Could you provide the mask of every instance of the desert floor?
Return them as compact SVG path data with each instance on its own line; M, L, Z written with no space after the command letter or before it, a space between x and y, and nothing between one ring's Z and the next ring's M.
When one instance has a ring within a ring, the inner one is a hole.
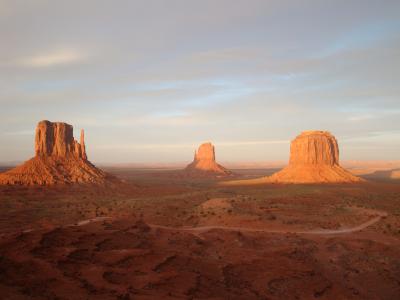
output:
M38 187L0 187L0 299L7 299L400 299L400 181L369 178L369 182L360 184L326 185L269 185L242 187L224 187L216 184L220 179L197 179L185 178L177 171L112 168L108 171L124 179L123 183L100 187L92 186ZM269 174L275 170L236 170L240 178L249 178Z

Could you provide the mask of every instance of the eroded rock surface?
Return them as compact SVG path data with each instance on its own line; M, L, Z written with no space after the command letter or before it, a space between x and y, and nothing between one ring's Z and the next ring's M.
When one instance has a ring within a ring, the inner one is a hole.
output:
M268 177L264 177L256 179L228 182L225 184L243 184L282 183L335 183L358 182L364 181L343 168L339 165L339 148L336 138L330 133L326 131L304 131L291 142L290 156L289 165L280 171Z
M83 130L81 131L80 144L73 138L73 127L66 123L45 121L38 122L36 130L35 141L35 157L29 160L22 165L0 175L0 184L40 185L45 185L73 183L100 183L105 181L108 175L101 170L97 168L87 160Z
M49 121L42 121L38 123L36 130L35 143L35 150L36 156L46 157L50 156L57 157L64 157L73 156L79 159L87 159L84 141L84 133L82 129L81 133L80 144L73 138L73 127L69 124L58 122L53 123Z
M336 138L328 132L324 131L305 131L298 136L291 142L290 157L289 165L329 165L331 166L339 164L339 150Z
M215 151L215 147L210 143L203 143L198 149L195 153L193 162L188 165L185 169L185 171L191 173L204 174L208 174L213 175L211 174L224 175L230 175L233 173L220 165L216 162Z
M292 141L291 145L289 165L281 171L274 174L267 179L271 182L284 183L318 183L341 182L357 182L362 181L362 179L350 173L339 165L339 148L336 138L330 133L326 131L304 131Z

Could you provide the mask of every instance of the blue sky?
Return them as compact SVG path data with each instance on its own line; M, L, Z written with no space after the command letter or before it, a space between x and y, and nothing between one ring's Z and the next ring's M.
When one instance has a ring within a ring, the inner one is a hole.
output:
M310 0L286 1L253 0L153 1L40 1L0 1L0 105L0 162L25 160L33 155L34 128L39 120L64 121L74 125L76 136L81 128L85 128L89 158L98 163L147 162L183 162L191 159L194 147L205 141L213 141L217 147L217 157L224 162L288 160L289 141L302 131L314 129L331 131L339 140L342 160L400 160L400 1L314 1Z

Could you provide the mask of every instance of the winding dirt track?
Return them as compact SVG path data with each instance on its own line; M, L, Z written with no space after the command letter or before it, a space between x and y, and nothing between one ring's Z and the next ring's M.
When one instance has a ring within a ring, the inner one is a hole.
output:
M197 235L205 233L212 230L224 230L228 231L251 232L269 233L298 234L328 235L341 234L345 234L349 233L358 232L376 223L388 215L386 212L375 211L375 217L366 222L354 227L338 229L336 230L312 230L308 231L298 230L273 230L266 228L253 228L239 227L217 226L211 226L189 227L172 227L152 224L148 224L150 227L168 230L189 232Z
M175 231L187 232L199 236L204 233L214 230L236 231L241 232L275 233L286 234L301 234L322 235L326 235L345 234L357 232L361 231L366 228L380 221L383 217L387 217L389 215L385 212L379 211L374 210L374 217L368 221L365 222L357 226L348 228L344 228L335 230L312 230L306 231L302 230L284 229L279 230L275 229L261 228L233 227L227 226L209 225L211 226L186 227L175 227L152 224L148 224L151 228ZM106 220L110 220L114 218L108 217L99 217L85 220L79 222L62 226L63 227L83 226L91 223L98 222ZM36 230L29 229L22 231L26 233L34 231Z

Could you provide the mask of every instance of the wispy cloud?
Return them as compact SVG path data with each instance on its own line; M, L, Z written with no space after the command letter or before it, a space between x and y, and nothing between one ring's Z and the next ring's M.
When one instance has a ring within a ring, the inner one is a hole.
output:
M31 156L32 136L23 135L25 129L33 128L40 119L64 121L87 131L89 157L100 160L178 161L183 157L189 157L198 143L210 139L221 151L217 154L228 160L242 160L244 155L254 160L287 159L289 140L307 128L330 130L344 146L350 141L373 131L400 131L400 87L395 79L400 78L400 30L398 14L400 1L363 1L363 10L359 9L360 1L333 1L329 6L323 1L298 0L294 1L236 0L229 0L177 1L123 1L118 5L110 1L98 5L98 0L61 0L54 1L8 1L0 11L0 33L2 44L0 48L0 134L8 150L2 150L0 160L19 160ZM393 138L385 135L386 144L371 138L364 143L384 145L388 152L366 151L364 157L398 159L398 147ZM343 148L343 158L359 158L359 151Z
M372 115L360 115L356 116L352 116L347 119L352 122L357 122L369 120L374 118L374 116Z
M59 51L52 52L45 54L35 55L21 60L20 63L22 65L32 67L48 67L60 65L64 65L74 63L81 61L85 58L84 54L76 50L63 50Z
M143 144L145 143L137 144L131 144L125 143L127 144L107 144L97 145L96 148L99 149L110 149L127 150L142 149L140 150L147 149L158 149L160 152L164 149L178 149L191 148L189 149L196 147L192 144Z
M196 143L191 143L157 144L109 144L97 145L96 148L103 149L126 149L124 150L131 149L158 149L162 152L162 149L184 149L186 148L195 149L202 143L200 142ZM290 142L287 140L264 140L262 141L240 141L222 142L218 142L212 143L217 147L234 147L239 146L258 145L281 144L287 144Z
M287 144L291 141L287 140L260 140L256 141L240 141L224 142L216 143L217 146L226 147L244 146L261 145L281 144Z

